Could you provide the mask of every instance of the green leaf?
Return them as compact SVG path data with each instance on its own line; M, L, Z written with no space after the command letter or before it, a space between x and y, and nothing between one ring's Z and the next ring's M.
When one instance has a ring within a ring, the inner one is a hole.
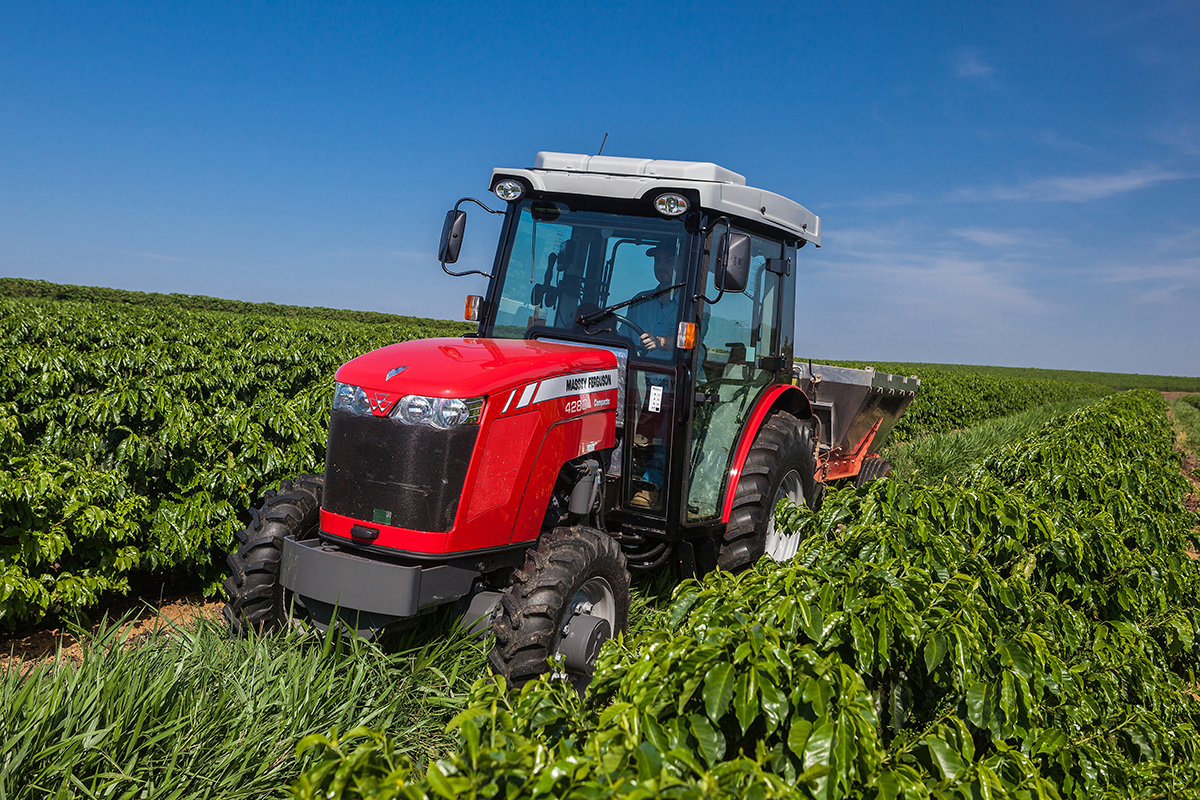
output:
M737 679L733 703L742 734L745 734L749 727L759 715L760 709L758 698L756 672L753 668L740 674Z
M942 777L947 780L953 780L966 767L959 754L950 745L940 738L935 736L927 736L925 741L933 763L937 766Z
M710 669L704 680L702 695L707 716L715 724L720 724L720 720L726 712L733 696L735 682L734 669L732 664L725 662Z
M813 767L823 767L831 772L836 768L834 750L835 724L831 719L823 718L811 733L805 746L803 764L806 775ZM836 782L828 772L813 779L814 795L819 796L832 792Z
M788 711L788 704L786 695L775 685L771 682L768 676L760 673L758 681L761 706L768 723L767 728L767 735L771 734L786 718Z
M809 737L813 729L812 722L804 718L797 718L790 727L788 734L787 743L790 750L799 758L803 759Z
M924 650L924 660L927 674L932 675L935 668L943 659L948 651L948 641L944 634L937 633L930 636L926 643Z
M969 721L978 728L985 728L991 715L988 703L989 686L980 681L971 685L966 692L966 702Z
M706 717L697 714L689 715L689 722L692 733L697 739L699 752L710 767L718 763L724 754L726 746L724 738L718 731L713 728Z

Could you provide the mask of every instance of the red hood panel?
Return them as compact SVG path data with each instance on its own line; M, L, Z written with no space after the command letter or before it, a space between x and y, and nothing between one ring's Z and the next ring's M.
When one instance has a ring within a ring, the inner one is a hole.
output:
M615 368L618 362L612 353L602 349L526 340L470 338L434 338L397 343L360 356L341 366L336 373L337 381L377 391L387 391L396 395L415 394L426 396L467 398L494 394L505 389L560 373Z

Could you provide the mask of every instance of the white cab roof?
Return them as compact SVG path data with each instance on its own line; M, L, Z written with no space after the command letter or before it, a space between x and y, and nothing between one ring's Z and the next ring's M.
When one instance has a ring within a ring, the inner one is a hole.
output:
M521 177L536 191L630 199L648 198L666 189L692 189L699 193L702 207L725 214L763 222L820 246L820 219L794 201L775 193L747 186L744 176L712 163L627 158L546 152L538 152L533 169L494 168L490 186L505 177Z

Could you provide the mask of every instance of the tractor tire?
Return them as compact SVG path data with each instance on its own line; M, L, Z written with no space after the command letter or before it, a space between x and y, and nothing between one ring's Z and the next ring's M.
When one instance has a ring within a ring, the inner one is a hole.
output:
M566 677L580 692L589 681L601 642L628 630L630 580L624 555L618 543L604 532L584 526L556 527L528 551L524 568L515 572L513 582L503 593L493 621L496 643L488 658L494 670L513 686L521 685L551 670L550 659L558 661L555 672ZM580 646L580 641L567 635L570 628L576 628L575 635L592 630L592 640ZM603 618L603 626L594 618Z
M300 475L295 480L283 480L278 491L268 491L263 506L250 511L252 521L249 527L236 533L238 548L227 559L231 575L222 583L228 597L223 613L232 634L242 636L252 630L261 635L282 628L292 618L305 616L302 605L278 581L284 537L302 540L316 536L324 482L324 475Z
M856 488L864 485L872 481L888 476L892 470L892 465L886 460L879 457L867 459L863 461L859 472L854 479L854 484Z
M818 499L812 429L789 413L781 411L770 416L758 431L737 483L729 521L718 553L718 566L732 573L747 569L765 554L779 561L786 560L795 554L799 542L797 537L775 534L774 509L783 497L815 509Z

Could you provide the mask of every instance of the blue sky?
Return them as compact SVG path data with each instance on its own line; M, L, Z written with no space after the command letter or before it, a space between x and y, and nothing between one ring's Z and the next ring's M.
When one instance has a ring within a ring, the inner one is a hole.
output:
M818 357L990 364L1200 376L1200 0L1161 3L741 3L5 4L0 8L0 274L132 289L456 318L464 295L482 290L480 279L442 276L434 257L443 214L461 195L483 196L493 166L529 166L538 150L595 153L606 131L608 155L713 161L800 202L822 217L824 247L802 250L798 351ZM498 226L481 213L470 214L462 264L489 265Z

